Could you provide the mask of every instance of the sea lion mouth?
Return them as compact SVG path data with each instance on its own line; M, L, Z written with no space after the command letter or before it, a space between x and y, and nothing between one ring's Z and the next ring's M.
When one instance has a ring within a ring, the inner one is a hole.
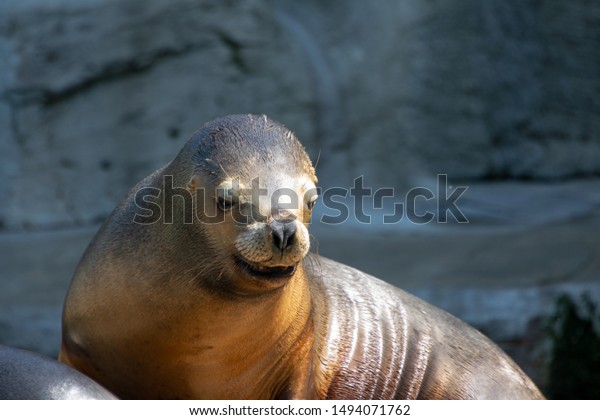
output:
M238 257L235 257L236 265L249 274L256 277L271 278L280 278L291 277L295 272L297 268L298 264L291 265L287 266L268 266L257 264L250 263Z

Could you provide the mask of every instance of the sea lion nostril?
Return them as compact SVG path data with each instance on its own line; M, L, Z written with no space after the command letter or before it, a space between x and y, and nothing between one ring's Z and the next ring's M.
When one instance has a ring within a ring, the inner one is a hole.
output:
M294 243L294 238L296 231L296 223L293 221L274 221L271 223L271 227L273 234L273 240L276 247L281 251L283 251Z
M294 223L287 223L287 240L284 247L288 247L293 245L295 240L296 224Z

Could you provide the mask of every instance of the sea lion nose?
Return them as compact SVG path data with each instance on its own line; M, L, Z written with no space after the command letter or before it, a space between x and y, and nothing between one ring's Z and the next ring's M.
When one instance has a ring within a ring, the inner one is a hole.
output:
M294 220L287 220L281 221L275 220L271 223L271 227L273 234L273 240L276 247L281 251L283 251L294 243L294 238L296 231L296 224Z

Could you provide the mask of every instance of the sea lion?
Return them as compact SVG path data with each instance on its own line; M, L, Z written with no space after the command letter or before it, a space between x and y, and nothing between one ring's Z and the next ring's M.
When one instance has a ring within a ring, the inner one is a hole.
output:
M171 163L147 177L132 189L100 229L79 263L65 302L60 360L89 375L121 398L248 399L282 398L383 399L543 398L533 383L497 346L465 323L409 294L357 270L310 253L308 226L316 196L316 174L306 152L291 131L265 116L237 115L214 120L195 133Z
M0 345L0 400L50 400L83 399L115 399L115 396L89 378L72 368L47 357L28 351Z

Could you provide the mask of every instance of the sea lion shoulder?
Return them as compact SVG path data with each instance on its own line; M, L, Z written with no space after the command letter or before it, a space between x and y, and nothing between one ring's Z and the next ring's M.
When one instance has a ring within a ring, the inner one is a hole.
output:
M516 364L494 343L474 328L452 315L407 292L354 268L323 257L318 257L318 263L311 263L308 271L314 296L319 342L320 361L330 371L320 380L327 381L327 398L452 399L518 399L543 398L538 389Z

